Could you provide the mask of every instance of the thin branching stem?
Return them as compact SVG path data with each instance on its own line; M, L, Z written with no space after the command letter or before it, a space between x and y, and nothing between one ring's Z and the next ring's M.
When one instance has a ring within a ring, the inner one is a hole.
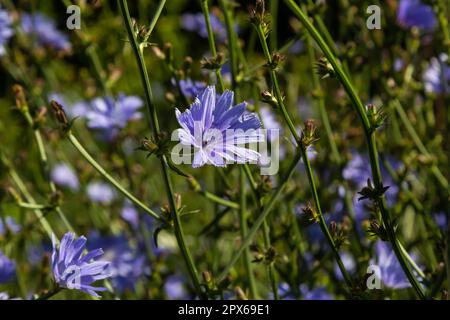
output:
M161 168L163 172L163 177L172 217L174 224L174 229L177 242L188 269L192 282L197 293L201 298L206 298L202 289L198 272L189 249L186 244L184 233L182 226L180 217L175 200L174 193L170 177L168 163L164 155L159 157ZM157 111L153 101L153 97L149 78L143 55L142 49L137 40L132 24L127 2L126 0L119 0L119 4L129 39L131 45L137 62L139 71L145 94L146 103L150 116L151 126L155 140L159 138L160 134L160 129L157 115Z
M332 65L337 77L343 86L352 103L362 124L366 139L373 179L376 190L382 190L383 186L376 141L375 132L372 128L362 103L347 75L335 56L330 49L326 42L305 14L293 0L283 0L294 14L301 22L318 45L330 63ZM426 298L422 287L413 273L407 261L400 248L396 233L393 227L387 207L385 196L381 196L376 199L377 205L380 209L383 222L387 232L389 240L402 268L404 272L420 299Z

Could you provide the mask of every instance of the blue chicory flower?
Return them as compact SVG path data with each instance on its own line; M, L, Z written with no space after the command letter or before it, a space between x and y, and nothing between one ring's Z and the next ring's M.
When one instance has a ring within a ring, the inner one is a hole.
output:
M5 256L1 250L0 252L0 284L5 284L10 282L15 278L16 274L16 263L12 260Z
M143 100L136 96L125 96L124 94L120 94L115 101L112 97L107 97L97 98L91 101L88 105L88 109L86 113L87 123L88 127L94 130L98 130L104 140L109 141L113 140L119 132L119 130L125 128L129 121L141 118L141 114L138 110L143 106Z
M400 0L397 12L397 20L402 27L407 28L417 27L418 28L425 31L432 31L435 27L437 23L437 20L432 7L428 5L422 3L421 0Z
M31 36L38 46L47 46L53 48L57 50L63 50L67 51L71 49L71 44L68 39L67 35L58 30L55 23L51 19L40 13L33 14L23 14L22 17L21 23L23 31Z
M91 182L87 187L87 193L90 200L96 203L98 203L106 205L110 204L115 198L116 196L115 190L107 184L99 182Z
M242 163L253 161L257 162L260 156L258 152L238 145L241 144L262 142L264 138L258 130L262 125L256 114L246 111L246 103L244 102L232 107L234 96L233 92L227 90L217 98L214 86L209 86L195 100L188 110L182 113L176 108L176 116L178 121L182 128L177 131L181 144L185 146L192 146L195 148L194 159L192 165L195 169L206 164L211 164L215 166L225 166L227 161Z
M109 269L109 262L103 261L97 261L99 257L103 255L103 249L95 249L83 255L86 245L87 240L83 235L76 239L74 234L69 232L64 235L58 250L55 236L53 235L52 271L56 282L60 287L70 289L76 289L82 291L95 297L100 297L95 291L106 291L105 287L97 287L91 286L94 282L111 277L111 273Z
M182 28L188 31L198 33L201 38L208 39L208 33L205 20L203 13L198 13L194 14L190 13L184 13L181 18L181 24ZM213 32L216 36L218 42L223 43L226 41L226 35L227 35L225 27L216 14L210 12L210 19L211 25Z
M79 188L79 181L77 176L71 167L64 163L58 163L52 170L50 174L51 180L56 184L60 186L66 187L74 191L78 190Z
M0 56L4 55L6 51L5 46L14 33L11 24L12 26L12 20L7 11L0 8Z
M424 72L423 79L426 93L444 94L445 93L450 94L450 67L448 57L446 54L440 54L438 58L432 58L430 63L428 67Z

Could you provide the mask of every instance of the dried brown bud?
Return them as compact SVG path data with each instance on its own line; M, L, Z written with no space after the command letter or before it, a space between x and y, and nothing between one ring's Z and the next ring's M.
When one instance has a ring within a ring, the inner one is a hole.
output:
M249 9L250 21L254 24L256 25L263 24L265 20L265 1L263 0L256 0L255 6L250 7Z
M61 105L57 102L53 100L52 100L50 104L58 122L60 123L64 130L68 129L70 128L70 124L67 118L66 114L62 105Z

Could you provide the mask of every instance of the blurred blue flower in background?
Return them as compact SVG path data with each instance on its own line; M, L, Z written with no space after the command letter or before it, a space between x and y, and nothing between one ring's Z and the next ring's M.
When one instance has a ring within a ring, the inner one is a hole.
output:
M291 289L288 283L283 282L278 285L278 295L280 299L285 300L295 300L295 298L291 291ZM274 296L272 292L270 292L269 297L272 301L274 298Z
M144 105L142 99L136 96L126 96L120 93L115 101L112 97L107 97L97 98L91 101L88 105L86 116L88 123L87 122L88 127L94 130L98 130L101 134L101 136L104 140L109 141L113 140L119 132L119 130L125 128L129 121L140 119L142 115L138 110Z
M179 275L172 275L165 279L164 288L165 292L167 296L170 300L181 300L188 299L190 298L188 293L185 287L185 283L186 279L183 276Z
M272 109L266 106L262 106L260 109L260 114L262 123L265 129L269 130L269 133L268 140L272 140L270 135L270 131L273 130L279 130L281 133L282 127L280 123L276 118L275 114L272 111Z
M9 300L9 294L5 292L0 292L0 300Z
M372 177L372 173L369 159L367 155L362 155L356 151L352 151L352 157L351 159L344 168L342 174L344 179L354 184L358 191L367 185L367 179L370 178L373 184ZM385 168L381 164L381 173L383 181L384 186L389 186L389 188L385 194L388 204L391 205L395 202L399 189ZM388 158L389 163L394 170L398 170L402 164L394 159ZM355 198L354 204L357 201ZM356 198L360 197L356 195Z
M378 266L380 270L380 275L379 275L384 286L394 289L400 289L412 287L404 273L402 268L389 244L380 240L378 240L375 245L375 251L376 259L371 261L370 263Z
M5 284L14 280L16 273L16 263L12 260L5 256L1 250L0 253L0 284Z
M89 235L90 243L88 249L99 247L103 248L104 254L100 260L103 261L109 261L110 263L109 269L112 285L115 291L122 293L127 290L134 290L137 282L145 276L150 274L150 268L146 264L146 256L137 248L133 248L124 234L116 235L101 236L98 232L94 231Z
M68 39L67 35L58 30L55 23L51 19L40 13L28 14L24 13L22 16L21 23L23 31L31 36L36 43L41 46L47 46L53 48L57 50L71 50L71 45Z
M345 251L340 253L340 255L345 269L351 276L356 270L356 262L354 258L349 252ZM335 262L334 271L336 275L337 278L342 281L344 278L337 262Z
M204 91L207 86L204 82L198 81L193 81L192 79L188 78L187 79L183 79L179 81L180 89L182 93L185 97L189 99L193 99L199 95ZM173 84L175 85L175 80L172 80Z
M7 11L0 8L0 56L4 55L6 51L5 46L10 38L13 36L14 32L11 25L12 25L12 21Z
M50 174L51 180L56 184L60 186L66 187L74 191L78 190L79 188L79 182L78 178L72 168L67 165L68 164L62 163L58 163L60 164L55 165L52 170Z
M423 77L426 93L432 93L441 94L445 93L450 94L450 67L448 59L448 55L444 54L440 54L438 59L435 57L431 59L431 61L428 67L425 71Z
M438 227L442 230L446 230L448 227L448 214L447 214L444 212L438 212L433 215L434 220Z
M4 218L0 218L0 236L3 236L8 231L14 234L20 232L21 228L21 226L15 222L17 221L12 217L8 216Z
M301 286L300 284L300 291L302 295L304 300L333 300L333 296L329 293L325 287L320 287L312 289L309 288L306 284L302 284Z
M96 203L100 203L105 205L109 204L115 199L116 195L115 190L109 185L105 183L99 182L91 182L87 187L87 193L90 200Z
M372 182L372 173L369 159L367 155L362 155L353 149L351 159L344 168L342 174L344 179L351 182L356 191L359 191L367 185L367 179L370 178ZM364 234L365 231L362 226L364 220L370 218L368 205L370 204L370 200L367 199L363 200L359 200L360 196L359 194L355 192L352 199L355 223L358 229L359 233ZM384 186L389 186L389 189L385 193L386 199L388 206L392 206L396 202L399 189L383 165L381 165L380 168ZM394 159L390 158L387 159L394 170L398 170L402 164ZM345 193L344 188L339 188L339 196L344 200Z
M103 261L95 261L104 254L102 249L95 249L83 255L86 245L87 240L83 235L76 239L74 234L69 232L64 235L58 250L55 236L53 235L52 271L56 282L60 287L70 289L77 289L82 291L95 297L100 297L95 291L106 291L105 287L95 287L90 285L97 281L111 277L111 273L109 269L109 262Z
M137 230L139 226L139 222L140 220L138 211L134 205L132 205L130 201L126 200L121 212L121 216L125 221L129 223L134 230Z
M400 25L405 28L409 28L416 27L426 31L430 31L434 29L436 25L437 21L432 7L421 2L421 0L401 0L398 6L397 15L397 19Z
M186 13L181 16L181 24L182 28L188 31L197 33L203 38L208 39L208 33L205 20L203 13L198 13L194 14L190 13ZM226 41L227 35L226 29L224 25L216 14L212 13L209 14L212 30L216 37L218 42L223 43Z
M299 54L303 51L305 46L304 47L304 42L300 40L296 40L289 49L288 52L292 54Z
M176 118L183 129L178 129L178 135L182 144L186 146L193 146L195 149L194 160L192 164L194 168L200 167L206 164L211 164L215 166L225 166L227 160L242 163L250 161L257 161L261 155L257 152L238 145L244 143L254 143L263 141L264 137L256 130L261 127L261 123L256 114L246 111L246 103L244 102L233 107L234 93L227 90L217 99L214 86L208 86L200 96L196 98L193 104L183 114L176 108ZM217 133L220 133L221 137L216 137ZM248 130L253 130L253 132L245 132Z

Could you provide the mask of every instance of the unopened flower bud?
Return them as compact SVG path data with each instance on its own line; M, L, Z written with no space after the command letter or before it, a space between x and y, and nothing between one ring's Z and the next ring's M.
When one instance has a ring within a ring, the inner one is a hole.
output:
M304 148L306 149L310 146L316 141L318 140L317 135L317 128L313 120L310 119L305 122L305 126L303 130L302 131L301 141Z
M266 91L261 92L261 101L270 105L275 108L279 107L278 106L278 102L275 96L270 92L266 90Z
M23 87L21 85L17 85L17 84L13 86L13 91L15 96L15 100L17 108L22 112L28 109L28 105L26 99Z
M374 105L370 104L366 106L366 111L371 127L372 130L375 130L383 125L386 115L382 107L378 108Z
M334 78L335 76L335 72L333 67L329 61L324 57L321 57L316 64L316 73L320 75L322 79L324 79L328 77Z

